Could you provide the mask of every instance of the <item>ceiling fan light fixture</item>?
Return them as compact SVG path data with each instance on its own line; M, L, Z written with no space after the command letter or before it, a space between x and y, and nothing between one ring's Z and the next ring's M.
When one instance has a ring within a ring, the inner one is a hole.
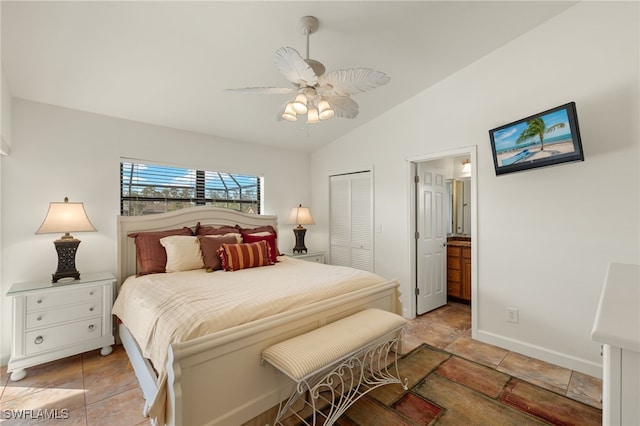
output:
M289 100L281 114L281 119L289 121L296 121L299 115L307 115L307 123L316 123L327 120L333 117L353 119L358 116L359 109L358 105L350 96L374 89L389 82L391 77L382 72L367 68L350 68L337 70L327 73L324 65L320 62L309 57L309 43L310 35L318 31L319 25L318 19L312 16L305 16L300 19L300 29L306 40L306 57L302 56L296 49L286 46L281 47L274 52L273 59L274 63L278 69L293 86L283 87L248 87L241 89L226 89L239 93L288 94L294 98Z
M281 116L284 120L291 121L297 121L297 115L293 108L293 104L292 102L288 102Z
M292 107L294 111L298 114L303 114L307 113L307 96L303 93L299 93L296 97L294 101L292 103Z
M322 99L318 104L318 107L319 117L321 120L325 120L330 118L334 116L334 111L331 107L329 103L326 99Z
M312 124L319 123L320 121L319 113L318 112L318 108L314 107L312 107L308 109L307 114L307 122L308 124Z

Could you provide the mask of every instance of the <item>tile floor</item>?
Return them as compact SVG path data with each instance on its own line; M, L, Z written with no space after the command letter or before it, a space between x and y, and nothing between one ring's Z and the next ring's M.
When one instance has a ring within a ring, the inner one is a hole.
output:
M53 422L42 417L57 417L55 425L148 425L149 421L142 416L143 396L125 352L121 346L116 346L112 354L103 358L97 350L28 369L26 378L17 382L10 381L5 366L0 369L0 422L7 425L48 424ZM601 380L583 374L530 358L493 346L472 340L470 336L471 321L469 305L452 303L412 321L405 337L404 352L408 352L423 343L436 347L561 394L600 409ZM23 420L9 419L11 413L23 413Z
M457 303L450 304L421 316L412 321L404 340L403 352L408 352L423 343L430 345L510 375L599 409L602 408L601 400L602 384L601 379L590 376L481 342L471 339L471 329L470 306Z

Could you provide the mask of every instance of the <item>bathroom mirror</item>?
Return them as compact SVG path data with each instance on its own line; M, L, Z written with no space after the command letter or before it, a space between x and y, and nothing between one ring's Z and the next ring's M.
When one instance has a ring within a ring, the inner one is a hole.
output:
M447 188L449 189L451 200L451 213L450 234L470 234L470 202L469 179L460 180L456 179L451 179L447 184Z

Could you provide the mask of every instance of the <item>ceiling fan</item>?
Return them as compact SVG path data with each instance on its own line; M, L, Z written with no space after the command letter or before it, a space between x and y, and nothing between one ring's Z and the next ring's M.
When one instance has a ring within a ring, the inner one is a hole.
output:
M389 82L391 77L382 72L366 68L356 68L344 69L325 73L325 66L318 61L309 58L309 35L318 30L319 24L317 18L310 16L300 17L300 30L306 37L306 59L302 57L296 49L289 47L280 47L274 54L274 61L276 66L285 77L292 83L292 87L251 87L236 89L226 89L230 92L246 94L256 93L267 94L296 94L295 98L286 103L278 117L290 121L297 121L298 115L307 114L307 123L317 123L335 116L342 118L352 119L357 117L359 110L358 104L349 96L372 90Z

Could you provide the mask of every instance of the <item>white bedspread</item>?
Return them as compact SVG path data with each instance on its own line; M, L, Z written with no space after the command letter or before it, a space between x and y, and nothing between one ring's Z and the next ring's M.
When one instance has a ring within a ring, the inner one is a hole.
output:
M129 277L121 287L112 312L122 320L138 343L145 357L149 358L159 373L160 395L166 382L166 366L168 346L172 343L185 341L316 302L338 296L385 281L382 277L372 273L345 267L327 265L282 256L275 265L230 272L220 271L208 273L203 270ZM164 414L157 411L164 405L163 396L158 395L151 409L151 416L162 418Z

